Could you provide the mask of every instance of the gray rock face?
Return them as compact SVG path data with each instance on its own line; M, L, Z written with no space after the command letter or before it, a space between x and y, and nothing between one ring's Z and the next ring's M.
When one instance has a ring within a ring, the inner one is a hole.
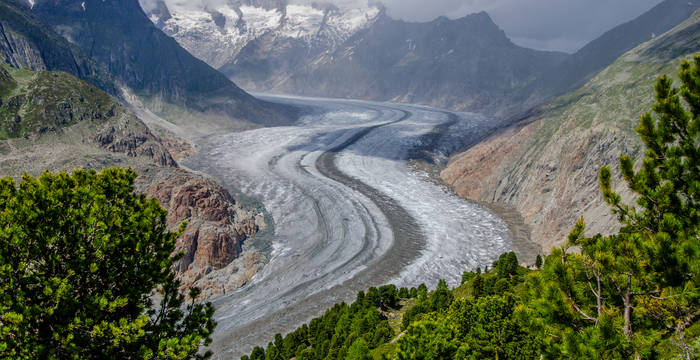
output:
M77 47L67 41L42 22L30 9L24 1L16 0L3 0L0 4L0 60L14 67L35 70L42 70L63 71L85 80L111 94L117 94L117 89L111 76L98 64Z
M530 50L515 46L484 12L452 21L443 17L427 23L411 23L390 19L380 5L348 1L332 5L297 5L281 0L272 2L248 1L231 1L208 8L195 10L174 4L170 9L162 2L147 10L151 20L199 58L216 67L246 89L257 91L333 97L400 101L497 114L520 103L520 93L546 70L556 65L565 58L565 54Z
M222 74L191 55L174 40L163 33L151 23L142 10L137 0L42 0L35 2L32 10L55 30L95 59L112 74L148 102L158 103L156 112L166 112L171 105L195 113L217 114L254 123L267 125L286 123L294 117L287 109L257 100L239 88Z
M25 67L36 70L42 70L46 68L39 49L24 38L16 36L16 34L10 31L6 31L4 26L0 25L0 37L3 41L0 41L0 50L4 56L4 62L14 67Z
M280 59L304 51L292 42L280 43L275 39L262 37L246 45L237 56L234 64L222 67L222 71L240 82L260 90L309 95L395 101L426 104L439 107L495 114L501 113L517 104L516 95L543 73L564 59L565 54L524 49L513 44L485 12L454 20L440 18L428 23L412 23L394 20L383 14L368 28L357 33L333 51L319 53L311 58L303 57L299 64L279 63Z

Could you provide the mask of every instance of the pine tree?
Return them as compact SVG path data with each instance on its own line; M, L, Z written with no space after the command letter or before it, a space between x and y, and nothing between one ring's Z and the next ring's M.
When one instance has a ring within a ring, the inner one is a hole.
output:
M652 356L645 343L653 342L655 331L667 330L678 334L681 342L683 330L695 320L700 306L699 278L700 230L700 148L697 142L700 135L700 53L691 65L687 60L681 64L680 78L682 83L680 90L673 88L671 79L661 75L656 84L655 117L648 113L643 115L636 130L647 149L640 169L635 171L633 160L627 155L620 157L620 170L627 185L636 195L636 207L623 203L620 195L613 191L611 170L607 166L601 169L599 179L602 195L621 224L620 232L607 236L584 237L585 225L582 219L576 224L563 248L553 250L544 265L541 276L531 281L531 296L536 299L533 308L539 309L548 329L568 338L565 345L553 345L558 356L579 357L594 353L623 358ZM580 254L572 253L569 247L580 247ZM640 332L634 328L635 323L642 330L655 330ZM681 99L685 100L688 111L683 105Z
M214 309L208 304L185 303L171 269L178 256L172 256L178 234L166 230L166 212L156 201L134 193L133 182L136 176L132 170L107 169L100 172L77 170L71 175L66 173L52 174L47 172L36 178L25 174L18 188L11 178L0 179L0 358L79 358L83 359L122 358L203 358L210 354L198 354L199 346L208 344L215 324L212 318ZM194 299L199 293L194 288L190 294ZM153 301L154 292L158 293L158 301Z

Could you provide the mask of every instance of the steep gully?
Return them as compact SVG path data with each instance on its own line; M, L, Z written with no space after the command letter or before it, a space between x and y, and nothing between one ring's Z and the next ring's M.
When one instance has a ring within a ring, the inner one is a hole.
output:
M269 262L253 280L240 290L214 299L219 324L212 347L220 358L235 358L270 340L274 334L288 332L338 302L353 300L357 291L387 283L413 287L423 282L433 286L441 277L456 285L462 271L489 264L501 253L512 248L505 223L486 209L465 201L433 183L426 175L412 170L406 161L416 150L429 145L432 151L453 148L488 131L489 119L473 114L449 113L425 107L369 102L277 97L266 99L315 109L293 126L261 129L232 134L211 135L198 141L200 151L185 165L217 177L226 187L237 189L261 202L273 219L273 230L247 245L268 253ZM439 141L435 141L435 129L442 129Z

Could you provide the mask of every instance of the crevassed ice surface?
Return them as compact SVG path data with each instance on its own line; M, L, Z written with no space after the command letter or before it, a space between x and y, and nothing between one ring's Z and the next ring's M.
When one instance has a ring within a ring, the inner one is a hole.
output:
M200 152L187 165L215 175L228 187L235 188L261 201L274 220L274 232L270 240L269 261L253 281L238 291L215 300L217 327L212 348L223 358L237 358L251 350L254 345L265 345L277 333L287 333L336 303L353 301L357 291L388 283L404 286L416 286L422 282L434 287L439 279L445 279L453 286L458 284L462 271L489 264L501 254L512 248L505 223L483 207L469 203L436 184L423 173L412 171L407 160L412 150L429 147L436 152L446 152L488 131L489 121L479 115L446 112L424 107L355 101L289 98L270 98L276 101L314 107L314 115L305 116L293 126L258 129L244 132L211 136L200 142ZM436 143L425 136L440 127L443 134ZM329 162L335 166L330 170L322 164Z

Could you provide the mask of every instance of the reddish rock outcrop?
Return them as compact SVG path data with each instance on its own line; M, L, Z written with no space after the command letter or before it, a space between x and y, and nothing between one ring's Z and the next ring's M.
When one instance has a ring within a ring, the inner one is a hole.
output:
M251 279L264 262L264 256L254 252L243 253L243 244L245 240L256 233L260 224L257 220L258 214L242 209L228 192L214 181L180 169L168 171L167 175L156 181L148 188L147 193L156 199L168 210L167 223L172 230L176 230L182 222L187 221L188 225L176 244L176 251L181 251L185 254L174 267L182 282L183 291L193 285L203 289L203 297L225 293L241 286Z

